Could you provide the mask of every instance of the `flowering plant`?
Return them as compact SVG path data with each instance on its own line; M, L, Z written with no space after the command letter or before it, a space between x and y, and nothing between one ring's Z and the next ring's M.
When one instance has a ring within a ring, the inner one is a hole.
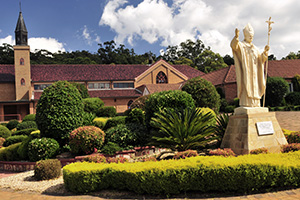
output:
M300 150L300 143L290 143L292 144L282 145L281 148L281 152L284 153L296 151Z
M198 156L198 155L197 151L193 150L187 150L185 151L179 152L175 154L174 159L184 159L188 157L194 157Z
M31 161L35 161L47 159L54 157L58 152L59 150L59 145L57 141L51 138L36 138L31 141L28 146L28 152L29 160Z
M209 153L209 155L218 156L222 156L226 157L231 156L236 156L236 154L229 148L222 149L218 148L219 149L211 150Z
M263 147L264 148L260 148L256 149L250 151L250 154L267 154L268 153L268 149Z

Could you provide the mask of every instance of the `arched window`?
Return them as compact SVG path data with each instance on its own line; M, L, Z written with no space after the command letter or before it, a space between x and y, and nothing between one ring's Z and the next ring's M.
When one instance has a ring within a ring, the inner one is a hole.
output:
M24 59L22 57L20 60L20 65L24 65Z
M161 71L157 74L156 79L156 83L159 84L164 84L168 83L168 81L167 77L164 72Z
M23 77L21 80L21 85L25 85L25 79Z
M133 100L130 100L127 105L128 107L129 110L130 108L130 107L133 102Z

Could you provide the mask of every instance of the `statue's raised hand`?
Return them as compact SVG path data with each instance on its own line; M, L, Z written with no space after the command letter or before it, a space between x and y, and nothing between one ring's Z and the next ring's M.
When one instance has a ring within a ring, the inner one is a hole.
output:
M236 27L235 32L235 36L238 40L239 36L239 31Z

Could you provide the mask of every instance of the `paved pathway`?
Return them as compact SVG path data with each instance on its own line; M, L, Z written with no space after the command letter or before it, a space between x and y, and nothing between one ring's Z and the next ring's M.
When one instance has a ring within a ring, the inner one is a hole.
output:
M106 199L100 197L87 195L69 196L58 196L46 195L37 193L33 193L24 191L16 191L5 189L0 189L0 199L3 200L44 200L65 200L90 199ZM207 199L220 200L249 199L256 200L260 199L269 200L291 200L300 199L300 188L296 189L274 192L267 193L248 195L240 196L236 196L212 198L198 197L193 197L193 199ZM291 111L287 112L281 111L283 112L276 112L276 116L279 123L282 128L295 131L300 131L300 125L299 121L300 117L300 111ZM2 172L0 170L0 178L1 178L15 174L16 173ZM127 199L131 199L128 196ZM179 197L175 199L180 199Z

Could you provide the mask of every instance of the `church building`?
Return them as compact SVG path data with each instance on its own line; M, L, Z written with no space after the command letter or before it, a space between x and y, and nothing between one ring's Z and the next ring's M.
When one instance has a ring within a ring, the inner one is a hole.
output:
M105 104L105 106L114 106L118 113L125 111L135 99L141 96L165 90L173 90L180 89L183 83L191 78L203 75L204 73L189 66L185 65L172 65L163 60L160 60L150 65L101 65L103 64L95 65L30 65L30 48L28 45L28 34L23 17L22 12L20 12L15 31L14 65L0 65L0 121L8 121L12 119L17 119L21 120L27 114L35 113L38 101L44 89L53 83L60 80L66 80L70 82L76 82L85 85L91 97L99 97Z

